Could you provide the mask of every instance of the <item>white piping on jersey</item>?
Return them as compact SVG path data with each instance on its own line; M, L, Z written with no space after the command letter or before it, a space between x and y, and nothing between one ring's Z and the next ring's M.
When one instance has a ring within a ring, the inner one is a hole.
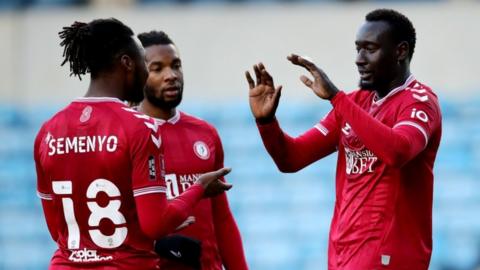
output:
M179 110L176 110L175 115L170 118L167 120L162 119L158 118L154 118L156 123L159 125L161 125L165 123L166 122L173 124L176 124L180 119L181 114L180 114Z
M120 100L120 99L112 97L79 97L75 99L74 102L117 102L122 104L125 105L125 103Z
M144 123L145 124L147 128L151 129L154 133L157 133L159 124L157 123L156 119L145 114L144 114L134 108L139 108L137 107L132 108L128 107L121 108L125 111L132 113L137 118L145 120ZM151 134L151 139L153 143L158 147L156 148L160 148L161 142L161 137L159 134L158 138L153 134ZM147 121L151 119L151 118L154 119L154 123L151 123Z
M151 135L151 139L153 143L158 147L156 148L160 148L161 144L161 137L160 135L157 139L152 133Z
M379 100L377 94L374 95L373 100L373 104L376 105L381 105L386 100L390 97L403 90L415 80L415 78L412 73L407 79L404 84L395 88L389 92L386 96L380 99Z
M166 188L163 186L149 186L151 187L146 187L133 190L133 193L134 197L135 197L148 194L157 193L166 193Z
M152 124L153 123L145 122L144 123L145 125L156 133L158 132L158 124L156 122Z
M42 193L38 191L37 192L37 196L42 199L47 200L53 200L53 198L51 194Z
M313 126L325 136L327 136L329 132L329 131L325 126L320 123L316 124L315 126Z
M395 124L393 128L400 126L405 125L411 126L417 128L423 135L425 139L425 147L427 146L428 142L428 137L426 131L418 124L414 122L410 121L402 121L396 124Z

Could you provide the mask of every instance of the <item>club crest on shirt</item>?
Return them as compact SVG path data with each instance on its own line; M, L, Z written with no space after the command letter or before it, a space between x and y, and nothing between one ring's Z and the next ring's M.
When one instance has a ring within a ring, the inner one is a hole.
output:
M80 118L80 122L84 123L85 122L89 120L91 116L91 114L93 110L91 106L86 106L83 110L81 115Z
M199 157L200 159L207 160L210 156L210 152L208 146L202 141L198 141L194 143L193 148L194 151L198 158Z

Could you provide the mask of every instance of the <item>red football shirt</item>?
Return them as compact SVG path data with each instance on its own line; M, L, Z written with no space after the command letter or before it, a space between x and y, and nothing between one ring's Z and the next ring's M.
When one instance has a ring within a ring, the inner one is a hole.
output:
M167 191L167 199L176 198L195 182L198 177L203 173L223 168L224 155L221 141L215 128L205 121L182 112L177 111L171 119L167 120L156 119L162 139L162 147L164 151L165 180ZM228 269L247 269L246 263L239 231L228 205L226 192L213 198L203 198L192 211L195 218L195 223L177 232L182 235L200 240L202 249L201 265L203 270L221 270L223 264ZM162 258L160 265L162 270L175 269L189 269L178 263Z
M337 150L338 156L336 178L336 200L329 238L329 270L388 269L403 270L414 269L419 270L428 269L432 246L433 167L441 136L441 115L436 95L426 86L420 83L411 75L403 85L393 90L381 100L376 97L375 92L364 90L359 90L347 95L341 92L332 99L333 110L313 128L297 138L292 138L282 132L276 121L259 127L265 145L280 169L287 172L296 171L321 158Z
M149 239L142 233L137 216L134 197L155 193L165 193L165 184L160 174L159 149L159 141L154 132L153 119L129 108L119 100L114 98L79 98L59 112L44 124L36 138L34 153L37 171L37 184L38 194L42 202L54 205L50 214L47 207L45 213L52 236L59 246L51 261L50 269L65 269L81 267L97 267L103 269L157 269L158 259L153 250L153 240Z

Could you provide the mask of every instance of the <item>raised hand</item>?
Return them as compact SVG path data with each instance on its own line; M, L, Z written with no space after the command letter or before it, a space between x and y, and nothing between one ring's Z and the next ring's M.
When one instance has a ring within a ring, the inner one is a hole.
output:
M216 171L209 172L201 175L196 181L196 183L201 184L205 188L204 197L213 197L222 193L232 188L232 184L228 184L221 180L222 177L228 174L232 170L229 168L223 168Z
M267 71L262 63L258 64L253 66L256 78L256 83L252 78L252 77L247 70L245 74L249 85L249 101L251 110L253 114L257 121L265 123L272 121L275 115L276 110L278 106L282 85L275 88L274 84L273 79Z
M316 95L323 99L327 99L329 100L335 96L339 90L336 87L330 80L326 74L311 61L308 59L295 54L291 54L286 58L291 62L296 65L303 67L308 70L313 77L313 81L305 75L301 75L300 79L307 87L311 88Z

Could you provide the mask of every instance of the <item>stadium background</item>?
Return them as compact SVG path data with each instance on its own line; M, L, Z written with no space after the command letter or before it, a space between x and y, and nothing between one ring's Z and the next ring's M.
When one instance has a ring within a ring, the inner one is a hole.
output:
M291 134L296 135L314 125L330 108L329 104L316 98L297 78L304 71L287 63L285 56L292 52L310 55L341 89L355 89L358 76L354 63L355 50L353 40L366 12L379 7L391 7L405 13L415 25L418 39L411 70L419 80L433 87L439 95L443 112L443 138L435 168L434 219L434 248L430 270L465 270L480 269L480 134L480 100L476 91L480 88L479 51L480 1L321 1L242 1L200 0L194 1L108 0L86 1L64 0L0 0L0 269L45 269L55 246L48 233L39 201L35 194L35 175L32 154L33 139L41 123L73 98L83 95L89 79L69 78L68 67L60 67L62 50L59 46L58 30L76 20L89 21L93 18L114 16L130 26L136 33L156 29L165 30L178 45L183 62L186 85L182 110L206 119L217 127L225 145L226 164L234 169L229 178L235 187L229 193L230 203L242 234L248 262L253 270L326 269L328 231L334 202L334 188L335 154L295 174L283 174L278 171L264 149L249 111L244 71L258 61L263 61L271 71L277 83L284 85L278 116L283 127Z

